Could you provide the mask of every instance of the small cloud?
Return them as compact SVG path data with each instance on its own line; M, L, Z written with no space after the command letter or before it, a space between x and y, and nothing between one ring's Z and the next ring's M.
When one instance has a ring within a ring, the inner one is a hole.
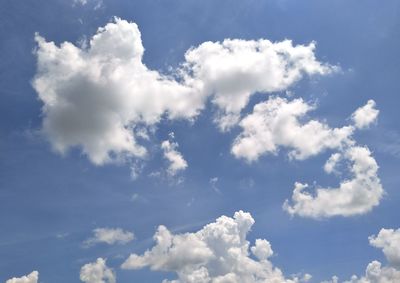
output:
M122 230L121 228L97 228L93 230L94 237L93 235L93 237L86 240L83 244L84 247L90 247L96 244L101 243L105 243L110 245L117 244L126 244L134 239L134 234L131 232Z

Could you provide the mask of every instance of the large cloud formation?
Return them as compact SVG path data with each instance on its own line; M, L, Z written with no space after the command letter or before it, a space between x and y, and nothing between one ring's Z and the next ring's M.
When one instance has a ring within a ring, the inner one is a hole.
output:
M30 275L23 276L19 278L14 277L14 278L9 279L4 283L36 283L38 282L38 278L39 274L38 271L34 271L29 274Z
M78 147L95 165L135 157L142 157L146 155L146 150L138 141L138 137L135 133L139 126L150 126L159 122L161 118L172 119L193 119L205 107L205 103L209 97L219 110L217 116L218 123L221 129L227 129L238 121L241 110L247 105L250 95L256 92L272 92L286 89L305 75L324 74L332 72L336 68L320 63L314 55L315 43L294 46L290 40L274 43L264 39L256 41L236 40L225 40L221 42L206 42L187 51L181 68L172 72L171 77L147 68L142 61L144 50L139 29L136 24L115 17L114 21L100 28L90 40L87 47L65 42L58 46L53 42L49 42L39 35L34 36L37 42L37 72L33 81L33 85L43 103L43 129L56 152L65 153L71 148Z
M259 283L263 282L276 283L292 283L306 281L311 277L307 274L300 279L295 277L289 279L284 276L281 270L273 266L269 259L273 254L270 243L263 239L257 239L252 247L246 239L247 235L255 221L249 213L237 211L232 218L221 215L216 221L205 226L197 232L173 235L165 226L160 226L154 236L155 246L142 255L132 254L121 266L125 269L141 269L148 266L153 270L169 271L177 273L178 279L170 281L164 279L163 283L179 283Z

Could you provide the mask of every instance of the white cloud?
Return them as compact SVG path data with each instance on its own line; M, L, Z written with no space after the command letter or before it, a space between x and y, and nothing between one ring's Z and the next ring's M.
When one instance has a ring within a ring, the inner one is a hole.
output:
M336 149L352 143L351 136L353 132L353 126L347 126L340 128L331 128L324 123L316 120L310 120L306 122L302 122L308 112L314 109L314 106L306 103L300 98L289 101L287 99L279 97L270 97L267 101L255 105L252 113L243 118L239 125L243 130L241 134L236 138L232 146L231 150L235 157L239 158L243 158L250 162L256 160L262 155L267 153L276 154L280 146L290 149L289 156L296 159L304 159L317 154L327 149Z
M178 143L167 140L166 140L161 143L161 147L163 151L164 158L168 160L169 164L167 171L169 175L173 176L177 174L179 172L185 170L188 166L187 162L179 151L177 151L178 145ZM170 137L174 138L173 133Z
M380 111L375 108L376 104L374 100L369 100L366 105L363 106L359 108L353 113L351 118L355 124L356 127L361 129L369 127L370 124L375 122L378 116L379 112Z
M9 279L4 283L36 283L38 282L38 278L39 274L38 271L34 271L29 274L30 275L23 276L19 278L14 277L14 278Z
M137 138L143 138L144 128L154 126L163 118L170 119L194 119L205 106L205 102L210 98L219 110L218 119L219 126L224 130L237 123L241 110L247 105L250 95L256 92L271 92L284 90L300 79L303 75L326 74L332 72L335 68L317 61L314 54L315 44L294 46L290 40L274 43L264 39L256 40L226 40L222 42L206 42L186 52L185 59L180 69L172 71L172 76L167 76L146 67L142 61L144 49L140 32L136 24L115 18L114 22L110 23L99 29L86 46L79 47L69 42L65 42L58 46L53 42L49 42L39 35L34 36L37 42L37 72L33 81L33 85L43 104L43 131L57 152L64 154L71 148L79 148L95 165L144 157L148 151L137 142Z
M395 230L393 229L381 229L377 236L371 236L369 239L370 244L375 247L381 248L384 254L390 265L400 268L400 229Z
M317 188L314 195L307 192L308 184L296 183L292 197L292 205L287 199L284 204L284 209L293 215L295 214L306 217L318 218L335 216L339 215L344 216L348 216L366 213L378 204L383 194L383 190L378 175L377 177L378 166L367 147L354 146L347 148L343 154L343 158L351 164L350 170L352 179L342 181L338 188Z
M179 83L155 71L150 70L142 63L143 47L139 30L136 24L116 18L113 22L98 30L91 40L88 48L78 47L69 42L62 43L59 47L38 35L35 36L38 46L36 53L38 69L33 82L34 87L43 103L43 129L55 150L64 154L70 147L80 147L85 155L95 164L100 164L133 157L143 157L146 153L146 149L137 143L134 131L136 127L153 125L158 122L162 116L171 119L180 118L191 119L197 115L204 103L202 95L193 92L192 88Z
M80 273L80 279L82 282L89 283L115 283L116 281L115 275L112 269L106 266L106 260L102 258L98 258L96 262L86 264L81 268Z
M92 246L99 243L105 243L110 245L117 244L125 244L133 240L135 235L131 232L122 230L121 228L97 228L93 230L94 237L90 238L84 242L84 246L88 246L86 247Z
M235 213L233 218L221 216L216 221L205 226L197 232L173 235L165 226L160 226L154 236L156 243L152 249L148 250L142 255L133 254L123 263L122 268L127 269L141 269L149 266L151 270L171 271L177 273L178 279L170 281L164 279L163 283L221 283L225 282L234 283L253 283L262 282L291 283L304 281L298 278L286 279L280 269L273 266L269 259L273 254L269 241L257 239L255 245L251 247L246 237L255 221L250 214L240 211ZM250 251L256 258L251 257ZM309 275L303 278L308 280Z
M336 169L337 164L339 163L342 157L340 153L335 153L330 156L330 157L326 162L324 166L324 171L329 174L337 172Z
M268 93L285 90L306 75L324 75L336 70L337 68L319 62L314 56L315 42L308 45L295 45L289 40L275 43L265 39L252 40L226 39L222 42L206 42L195 48L190 49L185 55L185 65L193 75L193 83L206 95L214 94L212 101L220 110L217 120L220 129L225 130L236 124L239 119L241 111L247 104L251 95L257 92Z
M400 238L400 229L395 230L391 229L381 229L377 237L371 236L369 239L371 245L375 247L382 248L384 254L388 262L388 266L383 266L380 262L375 260L368 264L364 276L360 277L353 275L350 280L344 281L342 283L391 283L400 282ZM339 278L335 276L329 281L324 281L324 283L335 283L339 282Z

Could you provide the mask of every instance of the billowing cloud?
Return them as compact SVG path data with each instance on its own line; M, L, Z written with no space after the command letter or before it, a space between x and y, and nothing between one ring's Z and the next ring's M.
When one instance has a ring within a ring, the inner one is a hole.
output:
M186 161L183 157L181 153L177 150L178 146L178 143L172 141L166 140L161 143L161 147L163 151L163 155L166 160L168 160L169 164L167 171L169 175L173 176L177 174L179 172L185 170L188 166L187 162ZM169 136L173 139L174 138L174 134L172 132Z
M351 179L343 180L340 184L338 188L316 188L315 194L307 193L308 184L296 183L293 193L291 203L287 200L284 205L284 209L293 215L295 214L306 217L318 218L335 216L339 215L344 216L348 216L366 213L378 204L383 194L383 189L377 174L378 166L369 149L365 147L353 146L345 150L342 157L351 164L350 169ZM328 163L333 163L332 159L329 160Z
M289 149L289 157L297 159L304 159L317 154L327 149L336 149L352 143L351 136L354 130L352 126L347 126L340 128L331 128L326 124L317 120L310 120L306 122L302 122L308 112L314 109L314 106L307 103L300 98L289 101L287 99L279 97L270 97L267 101L255 105L252 113L243 118L239 124L243 131L235 140L232 146L231 150L235 157L239 158L243 158L249 161L255 161L262 155L267 153L276 154L281 146Z
M131 232L122 230L121 228L97 228L93 230L93 237L88 239L84 242L84 246L88 247L100 243L105 243L110 245L115 244L125 244L133 240L135 235Z
M371 236L369 239L370 244L375 247L381 248L384 254L390 265L400 268L400 229L395 230L393 229L381 229L377 236Z
M116 282L116 278L114 273L113 270L106 265L106 260L102 258L98 258L95 262L86 264L81 268L80 273L80 279L82 282L89 283L114 283Z
M395 230L391 229L381 229L377 237L371 236L369 239L371 245L375 247L382 248L384 254L388 262L388 266L383 266L380 262L375 260L368 264L364 276L358 277L355 275L352 276L350 280L344 281L342 283L389 283L400 282L400 249L400 229ZM328 281L324 281L324 283L338 283L339 281L338 277L335 276L332 280Z
M315 43L307 45L295 45L289 40L274 43L266 39L252 40L227 39L222 42L206 42L195 48L190 49L185 55L185 64L192 74L197 87L206 95L213 94L212 102L221 110L217 119L220 129L225 130L236 124L240 117L240 112L248 103L250 96L256 92L269 93L285 90L306 75L322 75L330 73L337 68L319 62L314 55Z
M192 88L179 83L155 71L150 70L142 63L143 47L139 30L136 24L116 18L114 22L98 29L97 33L92 37L87 48L78 47L69 42L62 43L59 47L38 35L35 36L38 46L36 53L38 69L33 84L43 104L43 128L55 150L64 154L70 147L80 147L85 155L96 165L131 157L143 157L146 153L146 149L138 144L134 133L138 125L152 125L158 122L164 114L168 119L183 118L190 119L196 116L203 105L202 95L194 93Z
M353 121L356 127L361 129L363 128L367 128L371 123L375 122L378 116L379 112L379 110L375 108L376 104L374 100L369 100L366 105L363 106L359 108L353 113L352 118Z
M64 154L71 148L78 147L95 165L135 158L143 158L148 151L139 143L144 128L154 125L162 119L184 119L193 120L205 106L205 102L210 98L218 110L218 123L221 129L226 129L237 123L241 110L247 105L250 95L256 92L271 92L284 90L300 79L303 75L326 74L331 72L336 68L320 63L314 55L315 44L303 45L293 45L290 40L274 43L264 39L256 41L236 40L226 40L222 42L207 42L186 52L185 59L180 68L172 71L171 76L164 75L145 66L142 61L144 50L139 29L136 24L116 18L112 22L99 29L86 46L77 46L69 42L65 42L58 46L53 42L49 42L39 35L34 36L37 42L37 72L33 81L33 85L43 104L43 131L47 136L56 152Z
M281 270L273 266L269 259L274 254L270 244L267 240L257 239L254 246L250 246L250 244L246 239L247 235L255 221L249 213L240 211L235 213L233 218L221 216L216 221L205 226L197 232L173 235L165 226L160 226L154 236L155 246L142 255L132 254L121 266L125 269L140 269L148 267L153 270L169 271L177 273L178 279L170 281L164 279L163 283L220 283L224 282L235 283L255 283L259 282L292 283L308 280L310 276L305 276L301 279L295 277L290 279L285 278Z
M14 277L14 278L9 279L4 283L36 283L38 282L38 278L39 274L38 271L34 271L29 274L30 275L23 276L19 278Z

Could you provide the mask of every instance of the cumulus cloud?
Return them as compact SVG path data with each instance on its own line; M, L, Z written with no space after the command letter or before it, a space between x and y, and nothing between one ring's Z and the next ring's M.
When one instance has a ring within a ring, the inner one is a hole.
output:
M388 261L388 266L383 266L380 262L375 260L368 264L364 276L358 277L355 275L352 276L350 280L344 281L342 283L389 283L400 282L400 229L395 230L391 229L382 229L377 236L371 236L369 239L371 245L378 248L382 249L387 261ZM324 283L337 283L340 281L336 276L329 281L324 281Z
M200 90L206 95L213 94L212 103L217 106L220 112L216 120L222 130L228 129L237 123L240 117L240 112L247 105L251 95L258 92L269 93L285 90L306 75L324 75L334 71L338 68L319 62L314 55L315 43L307 45L295 45L289 40L275 43L265 39L252 40L227 39L222 42L206 42L195 48L190 49L185 55L185 65L193 76L193 81Z
M14 277L14 278L9 279L4 283L36 283L38 282L38 278L39 274L38 271L34 271L29 274L30 275L23 276L19 278Z
M370 124L376 121L377 118L379 113L379 110L375 108L376 104L374 100L369 100L366 105L363 106L357 109L352 115L352 119L356 127L361 129L369 127Z
M116 282L116 278L114 273L113 270L106 265L106 260L102 258L98 258L95 262L86 264L81 268L80 273L80 279L82 282L89 283L114 283Z
M315 194L307 193L308 184L304 184L296 182L292 197L291 204L287 199L283 207L288 212L293 215L295 214L306 217L318 218L335 216L339 215L344 216L348 216L366 213L378 204L383 194L383 189L377 174L378 166L369 149L365 147L353 146L345 150L342 157L351 164L349 169L351 173L351 179L343 180L340 184L338 188L316 188Z
M122 230L121 228L97 228L93 230L93 232L94 236L88 239L84 242L84 246L89 247L99 243L105 243L110 245L117 244L125 244L133 240L135 235L131 232Z
M369 239L370 244L375 247L381 248L384 254L390 265L400 268L400 229L395 230L393 229L381 229L377 236L371 236Z
M309 275L300 279L296 277L289 279L285 277L281 270L273 266L269 259L273 254L270 243L266 240L257 239L254 246L251 246L246 237L255 221L249 213L240 211L235 213L233 218L221 216L216 221L205 226L197 232L173 235L165 226L160 226L154 236L155 246L142 255L132 254L121 266L125 269L140 269L148 267L153 270L169 271L177 274L178 280L164 280L163 283L220 283L224 282L235 283L255 283L260 282L293 283L310 279Z
M262 155L267 153L276 154L280 147L284 147L289 149L289 157L301 160L317 154L327 149L336 149L352 143L351 136L354 130L352 126L345 126L341 128L331 128L326 124L317 120L310 120L306 122L302 122L308 112L316 107L307 103L300 98L289 101L285 98L277 97L271 97L266 101L255 105L252 113L243 118L239 124L243 131L235 140L232 146L231 151L236 158L243 158L250 162L256 160Z
M43 129L56 151L64 154L70 147L80 147L85 155L96 165L131 157L143 157L146 153L146 149L137 143L134 132L138 125L150 126L156 123L164 116L170 119L181 118L190 119L196 116L203 105L202 95L194 93L193 89L155 71L150 70L141 62L144 50L139 30L136 24L116 18L113 22L99 29L91 39L87 48L78 47L67 41L58 46L53 42L48 42L39 35L34 36L38 45L36 53L37 59L37 72L33 81L33 85L43 103Z
M179 69L172 71L171 76L164 75L157 71L148 69L142 62L144 50L139 29L136 24L115 18L113 22L101 27L85 46L77 46L69 42L58 45L36 34L37 50L37 72L33 80L33 86L43 104L43 131L47 136L55 151L64 154L71 148L79 148L95 164L100 165L106 163L144 157L148 151L136 140L142 136L143 128L153 126L162 119L184 119L193 120L205 106L205 103L209 97L218 110L218 123L221 129L226 129L237 123L241 110L247 105L250 95L256 92L272 92L286 89L305 75L326 74L334 71L335 67L320 63L314 55L315 44L303 45L295 45L289 40L275 43L262 39L257 41L235 40L225 40L221 42L207 42L186 52L184 61Z
M185 170L188 166L187 162L186 161L183 157L181 153L177 150L178 146L178 143L172 141L166 140L161 143L161 147L163 151L163 155L166 160L168 160L169 164L167 171L169 175L173 176L177 174L179 172ZM171 138L175 138L174 137L173 133L170 134Z

